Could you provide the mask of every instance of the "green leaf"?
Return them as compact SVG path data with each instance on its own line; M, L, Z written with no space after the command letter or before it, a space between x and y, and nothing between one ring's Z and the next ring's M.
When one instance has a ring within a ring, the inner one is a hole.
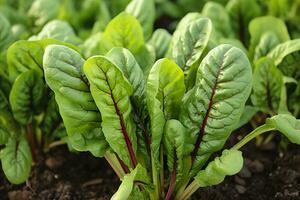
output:
M51 93L48 98L49 98L49 103L48 101L47 106L44 111L44 115L41 123L40 126L41 129L43 134L48 134L48 136L52 136L56 130L60 125L62 121L61 116L60 117L58 106L55 100L53 93Z
M145 38L146 39L150 38L151 34L152 34L155 17L155 9L154 0L132 0L127 6L125 11L130 14L137 18L137 19L140 23L143 29Z
M296 78L296 79L300 79L300 69L299 65L300 57L300 39L294 39L296 40L291 40L278 45L268 54L268 57L274 59L275 65L282 71L284 75Z
M211 36L211 40L215 41L219 41L222 38L232 38L234 37L234 33L232 29L229 16L226 11L224 7L220 4L215 2L210 1L205 4L202 10L202 14L204 17L208 17L211 21L213 26Z
M156 29L153 34L149 42L154 48L155 49L156 59L162 58L167 52L169 48L171 40L171 35L167 30L163 29Z
M164 150L166 151L167 159L167 164L170 175L173 171L173 167L176 166L176 183L180 182L184 173L183 171L185 166L184 165L184 157L186 154L186 152L189 152L188 147L185 142L186 141L185 136L186 138L186 133L185 135L186 130L184 126L177 120L173 119L167 121L165 125L164 136Z
M192 65L196 63L200 58L208 42L212 28L211 21L207 18L199 18L201 19L194 20L188 25L187 25L182 29L177 34L173 36L171 43L172 58L184 71L188 71Z
M144 44L144 39L143 32L142 28L137 19L133 16L127 13L122 12L110 21L105 30L103 34L102 46L101 49L102 53L106 53L111 49L114 47L122 47L126 48L132 52L134 54L138 52L142 47Z
M48 22L38 34L39 35L35 35L29 38L29 40L34 40L32 41L39 40L49 38L55 39L60 41L70 43L75 45L79 45L81 42L80 38L77 37L72 27L66 21L58 20L55 20Z
M30 69L34 69L35 70L42 76L43 76L43 70L42 72L43 66L43 56L45 49L48 45L55 44L59 44L67 46L78 51L77 47L74 46L70 44L66 43L53 39L44 39L42 40L36 41L32 41L20 40L12 44L9 48L7 54L7 61L8 67L9 77L11 81L14 81L18 75Z
M183 72L176 63L168 59L164 58L157 61L151 69L148 77L146 90L147 94L147 105L150 118L151 144L151 150L154 167L159 170L160 165L159 161L160 147L162 140L163 133L166 120L176 118L178 115L178 110L181 105L181 100L184 94L185 90L184 80L184 76Z
M10 135L9 134L5 128L3 126L2 128L2 123L0 123L1 127L0 125L0 145L2 145L6 144L8 140Z
M261 111L272 114L277 113L278 111L282 87L284 83L283 82L283 75L279 69L275 66L273 60L267 57L265 57L260 59L255 63L255 67L253 75L253 92L251 96L251 99L254 106L258 107Z
M8 20L1 14L0 15L0 52L1 52L7 49L8 46L12 43L14 38L13 37L11 29L11 26Z
M22 137L17 140L12 138L11 137L3 150L1 150L1 158L2 168L5 175L8 180L13 184L20 184L26 181L30 174L32 162L32 159L29 144L28 146L27 140L23 137Z
M155 53L155 49L150 45L145 45L135 54L134 55L141 68L144 73L145 77L147 77L150 70L155 61L156 56Z
M137 138L136 133L136 126L133 119L132 110L132 106L130 101L130 97L133 93L133 89L130 83L124 76L121 70L111 62L108 58L101 56L94 56L87 60L84 65L84 72L88 79L89 80L91 93L102 116L102 128L106 139L110 146L114 151L127 166L135 167L136 163Z
M112 49L109 53L105 54L108 59L123 72L123 74L132 86L133 92L130 98L133 106L134 120L137 125L138 154L142 154L143 159L149 160L148 155L149 148L148 145L150 145L149 137L150 137L147 129L147 125L145 119L147 117L146 104L146 96L144 75L139 65L136 61L134 57L128 49L122 48L117 47Z
M280 114L270 118L269 117L266 121L266 124L281 132L283 134L290 140L290 142L300 145L300 120L296 119L294 116L287 114Z
M253 60L255 61L262 57L267 56L267 55L274 47L280 43L280 41L277 36L274 32L267 32L263 34L260 39L259 42L255 48L254 56Z
M123 177L121 185L119 187L118 191L112 196L111 200L125 200L132 199L128 197L130 197L134 189L134 186L135 182L141 182L144 184L148 185L150 184L150 180L148 176L147 175L146 169L141 166L142 165L137 165L137 167L128 174Z
M242 169L243 165L243 161L242 152L237 150L224 150L221 156L220 157L216 157L213 161L211 161L205 169L198 172L197 176L194 178L199 188L200 187L205 187L210 186L217 185L224 181L225 177L229 175L230 176L236 174Z
M258 1L259 0L242 0L244 1L236 0L229 0L227 4L226 5L226 10L230 18L230 23L234 32L236 36L236 38L239 38L243 43L247 45L248 41L249 34L247 28L249 23L252 19L261 15L262 11L261 6Z
M289 109L288 111L287 98L287 88L286 84L291 83L298 85L297 80L293 79L294 78L284 76L283 79L284 84L282 85L281 92L280 101L279 103L278 114L290 114ZM291 98L292 100L292 97L288 97Z
M92 56L96 55L100 53L100 48L102 40L102 33L97 33L90 36L90 37L85 40L82 47L85 58L88 58Z
M274 16L262 16L264 17L259 17L255 18L250 22L249 27L250 36L251 36L249 51L250 57L253 58L255 49L256 47L259 43L263 35L267 32L273 32L277 37L280 42L284 42L290 39L290 37L287 28L285 24L281 19L273 17Z
M82 71L84 61L77 52L65 46L57 45L51 45L46 48L43 61L44 72L46 81L49 87L54 91L56 100L71 143L74 148L79 151L90 151L94 156L101 157L103 156L107 149L107 144L101 129L101 116L96 106L89 89L89 85Z
M20 123L24 125L31 123L33 121L34 115L39 114L41 111L43 104L45 89L44 83L42 78L39 73L34 70L30 70L25 72L24 72L18 76L13 85L9 98L10 103L12 111L16 120Z
M28 16L34 19L34 25L40 27L38 26L42 26L45 24L49 21L57 17L59 13L60 5L60 0L50 0L52 1L44 0L37 0L33 2L28 12Z
M180 120L184 126L188 129L187 133L188 143L194 145L194 149L191 154L194 160L193 173L198 171L205 163L212 153L221 149L233 129L238 122L243 111L243 108L251 90L252 82L252 77L251 66L247 57L241 50L230 45L225 44L217 47L210 51L203 60L198 69L195 86L184 97L182 110L180 116Z
M43 54L44 52L42 47L38 42L34 42L22 40L16 42L10 46L7 52L7 60L9 76L11 81L14 81L18 76L18 75L31 69L33 69L39 73L41 75L43 74L42 69L42 60Z

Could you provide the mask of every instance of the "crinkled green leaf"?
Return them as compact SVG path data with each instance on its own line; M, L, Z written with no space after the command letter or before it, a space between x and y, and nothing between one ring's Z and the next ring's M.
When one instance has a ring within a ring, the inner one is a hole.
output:
M171 46L172 58L184 71L188 71L190 67L198 61L204 50L208 42L212 28L211 21L207 18L199 18L201 19L193 20L190 24L185 26L184 28L180 30L177 35L174 35L171 42Z
M194 178L199 187L205 187L210 186L217 185L224 181L225 177L229 175L230 176L236 174L242 169L243 165L243 161L242 152L237 150L224 150L221 156L216 158L208 164L208 166L203 170L199 171L195 178Z
M273 32L277 37L280 42L284 42L290 39L290 37L287 28L285 24L281 19L273 17L274 16L264 16L262 17L258 17L253 19L249 24L249 30L251 38L250 37L250 42L249 53L251 58L253 58L255 49L256 47L259 43L263 35L267 32Z
M194 149L191 153L194 160L193 172L197 172L201 168L212 153L221 149L233 129L238 122L243 111L243 108L251 90L252 82L252 77L251 66L247 57L241 50L228 44L224 44L217 47L210 51L203 60L198 69L195 86L184 97L182 110L180 116L180 120L187 129L187 143L194 145Z
M145 81L143 72L134 57L128 49L122 48L117 47L112 49L109 53L106 54L106 57L120 69L123 73L126 78L132 86L133 90L132 96L130 98L133 106L134 120L137 124L137 128L138 154L143 154L143 159L147 159L149 150L147 146L150 145L149 137L150 137L147 129L147 125L145 119L147 117L146 104L146 100Z
M155 17L155 6L154 1L156 0L132 0L127 6L125 11L130 14L136 17L137 19L140 23L143 28L145 39L151 38L150 37L152 33Z
M1 158L2 168L5 175L8 180L13 184L20 184L26 181L30 174L32 162L32 159L29 145L28 145L27 141L24 137L20 137L22 138L16 139L10 138L4 149L0 151Z
M18 122L24 125L31 123L33 121L34 115L39 114L43 105L44 96L45 92L45 86L42 77L33 69L22 73L17 78L13 84L10 94L9 99L12 111L15 118Z
M156 29L153 34L149 42L154 48L155 49L156 59L162 58L167 52L168 51L171 40L171 35L167 30L163 29Z
M126 200L131 199L129 200L138 199L136 198L130 198L131 195L134 189L135 183L136 182L141 182L146 186L150 184L150 180L147 174L147 170L140 165L136 165L138 166L132 171L128 174L123 177L122 182L117 191L112 197L111 200ZM135 196L137 195L139 194L135 194ZM138 196L142 197L141 195ZM144 198L140 199L143 200L143 199Z
M144 43L144 39L143 32L142 28L137 19L133 16L127 13L122 12L110 21L105 30L103 34L103 37L101 49L102 53L106 53L111 49L114 47L122 47L126 48L132 52L134 54L136 53L143 47Z
M1 14L0 15L0 52L6 50L6 49L13 41L14 40L11 29L11 26L8 20Z
M219 41L222 38L232 38L234 37L234 33L232 29L229 16L226 11L224 7L220 4L219 3L210 1L205 4L202 10L202 15L209 18L211 21L213 26L211 36L211 40L215 41Z
M272 114L277 113L278 111L282 87L284 83L283 82L283 75L279 69L275 66L273 60L267 57L263 57L255 63L255 67L253 75L253 92L251 98L253 105L259 108L263 111Z
M300 64L299 66L300 58L300 39L294 39L296 40L291 40L278 45L268 54L268 57L270 57L275 60L274 61L276 66L282 71L284 75L293 77L299 80L300 76Z
M45 49L48 45L54 44L58 44L65 45L69 47L78 51L76 47L70 44L66 43L53 39L44 39L42 40L36 41L32 41L20 40L12 44L9 48L7 54L7 58L9 77L11 81L14 81L18 75L30 69L36 70L42 77L43 75L42 67L43 63L43 56Z
M290 140L290 142L300 145L300 120L295 118L294 116L287 114L280 114L270 118L269 117L266 121L266 124L281 132L284 135Z
M280 43L280 42L277 36L274 32L267 32L263 34L260 39L259 42L255 48L254 56L253 60L255 61L267 55L274 47Z
M181 105L181 100L185 92L184 77L183 71L179 68L177 64L172 61L168 59L164 58L157 61L152 68L149 74L147 82L147 105L149 113L150 119L151 141L151 149L156 168L159 166L159 157L160 147L164 129L165 122L166 120L176 118L178 115L178 111Z
M101 127L101 116L96 106L89 89L89 84L82 71L84 61L76 51L65 46L57 45L51 45L46 48L43 61L44 72L46 81L49 87L54 91L56 100L71 143L74 148L79 151L89 151L94 155L98 157L103 156L107 149L107 145Z
M130 101L130 97L133 93L133 87L125 77L120 69L107 58L102 56L94 56L87 60L84 65L84 72L88 79L89 80L91 93L97 106L101 113L102 121L101 125L106 139L110 146L114 151L127 166L135 167L137 145L136 126L133 119L132 106Z
M171 174L174 169L173 168L175 165L176 169L176 182L180 182L182 177L184 173L183 171L185 166L184 165L184 157L186 154L186 152L189 152L188 148L189 148L185 143L186 132L186 128L177 120L173 119L167 121L165 125L164 136L164 149L166 153L167 157L167 163L168 169L170 173Z
M75 45L79 45L81 42L80 38L77 37L73 29L66 21L58 20L54 20L49 22L48 22L38 34L31 37L30 38L29 40L39 40L49 38L55 39L60 41L70 43Z

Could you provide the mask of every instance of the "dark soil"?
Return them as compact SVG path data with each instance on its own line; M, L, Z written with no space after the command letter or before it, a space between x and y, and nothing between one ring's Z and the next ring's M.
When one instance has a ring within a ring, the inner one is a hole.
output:
M94 158L89 153L74 154L70 154L65 147L60 147L54 149L47 154L44 165L38 165L34 167L32 175L26 184L18 186L12 186L4 179L4 175L0 173L0 200L25 200L29 199L36 200L100 200L109 199L113 193L118 187L119 181L104 159ZM279 147L272 142L267 145L258 148L253 144L246 146L243 150L245 158L245 165L242 171L238 175L226 178L225 182L218 186L207 188L200 190L194 195L193 199L214 200L272 200L276 199L281 200L300 200L300 148L294 145L289 145L288 151L279 151ZM231 139L228 143L233 143L235 139Z

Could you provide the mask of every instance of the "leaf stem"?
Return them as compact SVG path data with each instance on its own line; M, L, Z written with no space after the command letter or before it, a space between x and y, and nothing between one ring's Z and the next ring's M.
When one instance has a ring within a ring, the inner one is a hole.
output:
M250 141L256 137L262 134L263 133L270 131L275 130L274 128L269 126L266 124L260 126L244 137L244 138L231 148L232 149L238 150L239 149L249 142Z
M37 147L37 143L34 131L33 124L34 123L29 123L27 126L27 138L30 145L30 148L32 156L33 163L35 163L37 160L36 155Z
M108 151L107 151L104 156L107 161L115 172L120 179L125 176L125 173L120 163L119 162L118 158L114 155L116 154L111 153Z
M195 179L184 191L180 197L179 196L178 200L187 200L192 194L196 192L199 188L200 187L196 181Z
M176 180L176 161L175 157L176 159L176 153L174 149L174 155L173 168L171 177L169 186L168 191L166 195L165 200L170 200L172 196L175 186Z

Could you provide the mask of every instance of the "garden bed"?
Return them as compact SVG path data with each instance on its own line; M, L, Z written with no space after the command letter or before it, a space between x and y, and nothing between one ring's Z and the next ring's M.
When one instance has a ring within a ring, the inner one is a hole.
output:
M89 200L104 200L109 199L117 189L120 183L118 179L105 160L92 157L89 153L70 154L66 147L58 147L51 150L46 156L45 165L37 165L33 168L33 172L27 183L19 186L14 186L5 181L3 174L1 172L0 193L0 199L19 200L25 200L29 199L40 200L78 200L82 199ZM275 143L272 142L267 145L258 148L252 143L244 148L245 164L244 168L238 175L226 178L225 182L217 186L205 188L198 191L192 199L218 200L267 200L271 199L286 200L295 200L300 199L300 148L294 145L289 145L288 152L279 151ZM232 138L228 143L234 142L235 138L234 133Z

